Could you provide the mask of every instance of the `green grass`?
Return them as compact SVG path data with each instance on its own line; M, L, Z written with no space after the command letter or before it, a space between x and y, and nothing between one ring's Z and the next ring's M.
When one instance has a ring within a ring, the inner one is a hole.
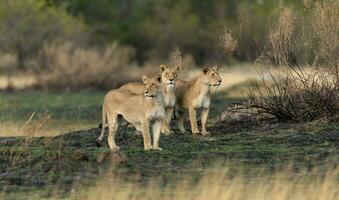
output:
M0 127L0 136L17 135L21 128L35 111L34 121L38 124L41 120L44 123L41 129L37 130L38 135L50 136L56 135L76 130L80 130L84 128L89 128L97 125L101 120L101 104L105 93L101 91L64 92L52 92L30 91L23 91L25 92L0 93L0 124L3 124ZM6 128L8 127L15 127L13 128Z
M118 159L112 159L106 140L102 147L96 147L95 141L101 131L96 128L100 121L101 103L104 93L97 91L86 91L74 93L58 93L31 91L29 92L3 93L0 97L0 103L1 123L23 123L28 119L32 112L36 112L38 116L34 121L38 121L47 111L51 116L52 120L43 131L66 130L66 127L57 127L61 124L73 124L72 128L80 131L55 137L39 137L33 138L15 137L0 137L0 192L19 194L23 192L40 193L39 197L48 197L56 193L67 196L74 185L80 184L84 187L91 185L94 180L112 170L128 181L132 181L145 182L151 178L161 179L163 183L172 182L182 175L188 175L198 179L204 171L216 165L221 164L232 170L253 171L263 169L269 172L276 169L282 169L291 164L296 170L307 168L328 168L337 166L339 162L338 142L339 136L339 123L328 124L321 121L308 123L290 124L267 121L258 123L252 121L218 122L218 117L223 107L237 100L226 98L225 93L216 96L212 110L210 123L208 124L211 135L207 137L195 136L188 134L179 134L177 127L173 122L174 135L160 137L160 144L164 151L143 151L142 136L134 134L134 127L121 128L116 140L128 158L126 162L119 163L117 168L111 169L112 164L116 163ZM104 155L105 160L98 161ZM19 197L14 194L13 199ZM186 122L187 130L190 128ZM8 133L0 133L4 136Z
M51 114L54 119L58 120L75 118L73 119L89 120L98 119L104 94L104 92L96 91L70 92L55 93L51 92L31 91L23 91L25 92L0 93L0 111L2 120L27 120L32 112L36 112L40 114L47 112Z

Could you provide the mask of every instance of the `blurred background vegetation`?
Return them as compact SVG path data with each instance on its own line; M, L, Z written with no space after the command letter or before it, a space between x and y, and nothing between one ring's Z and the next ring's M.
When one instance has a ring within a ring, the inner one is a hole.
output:
M7 88L12 89L13 74L34 74L35 86L43 88L65 88L76 89L86 87L98 87L111 88L119 85L124 82L137 79L142 71L151 72L158 69L154 66L169 61L169 55L177 46L181 50L184 64L189 67L220 63L227 64L251 61L257 58L265 47L265 34L267 26L267 22L273 14L279 2L274 0L224 0L210 1L188 0L184 1L178 0L95 0L1 0L0 9L0 72L7 76ZM220 38L224 30L231 30L238 42L238 47L232 55L226 55L220 44ZM290 0L283 3L300 10L304 9L302 1L294 1Z

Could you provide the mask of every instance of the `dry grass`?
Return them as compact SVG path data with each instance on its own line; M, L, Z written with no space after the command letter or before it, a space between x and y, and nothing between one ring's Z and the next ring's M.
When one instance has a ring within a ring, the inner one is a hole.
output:
M0 90L4 90L10 87L20 90L21 89L29 88L35 85L36 84L36 80L34 76L33 75L23 74L16 74L12 76L11 75L10 80L8 80L8 76L2 75L0 75Z
M242 175L236 175L226 170L215 170L211 172L206 172L204 176L197 182L191 180L191 178L187 177L173 185L171 184L163 186L159 185L157 180L150 180L148 184L144 185L142 184L123 181L113 174L106 176L92 187L86 191L79 188L74 188L73 191L72 199L117 199L122 200L127 199L131 200L136 199L175 199L179 200L183 199L200 200L211 199L238 200L288 200L336 200L339 193L338 184L338 169L327 172L323 177L317 172L305 172L300 174L296 174L291 170L278 172L272 175L268 175L263 173L253 173L251 179Z
M105 48L87 47L81 47L71 42L54 42L45 44L38 57L30 60L29 64L31 67L30 71L25 71L19 72L11 69L17 62L14 55L6 54L0 54L0 85L0 89L21 89L34 88L76 90L87 88L106 89L113 89L127 82L134 81L140 81L143 74L154 75L159 73L159 64L166 64L171 66L180 65L182 70L181 77L184 79L189 71L197 67L191 55L182 55L181 51L177 48L170 54L168 60L159 60L155 58L141 65L134 62L134 51L130 48L119 45L115 43ZM1 66L7 66L2 68Z
M99 122L95 121L81 120L73 120L69 119L59 120L54 119L47 121L42 124L40 120L34 120L33 118L32 124L22 132L22 128L26 122L20 121L15 122L11 121L1 122L0 127L0 137L27 136L33 135L35 137L47 137L56 136L71 132L73 131L91 129L89 128L97 127Z
M314 59L312 63L313 66L320 65L326 65L331 67L334 65L339 65L338 59L339 49L339 2L334 0L328 0L330 1L316 2L313 9L310 8L309 3L306 3L306 8L308 8L310 13L310 17L305 20L308 20L311 28L310 32L313 33L311 36L316 44L310 44L308 46L314 50ZM312 48L312 45L313 45L317 48Z
M267 36L268 44L268 48L269 50L265 56L271 58L275 65L288 65L291 61L291 54L293 50L295 43L295 25L296 15L292 8L288 7L280 6L279 9L279 13L278 20L274 21L269 24Z
M130 49L114 44L102 50L81 48L69 42L64 42L60 43L54 43L44 46L37 66L44 66L45 71L36 70L38 84L45 88L51 87L58 88L64 88L77 89L85 87L114 87L129 79L124 72L125 69L132 66L131 59L133 55Z

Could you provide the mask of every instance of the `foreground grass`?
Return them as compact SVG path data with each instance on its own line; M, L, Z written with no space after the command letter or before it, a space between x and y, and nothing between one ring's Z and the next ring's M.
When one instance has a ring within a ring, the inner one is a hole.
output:
M212 199L235 200L269 200L273 199L288 200L333 200L337 199L339 192L337 179L339 172L337 169L326 172L324 176L319 176L317 171L299 173L297 176L292 170L280 171L270 175L266 173L258 172L249 179L240 173L235 176L234 172L223 169L216 169L211 172L207 171L198 182L191 183L192 178L185 177L183 181L179 181L174 186L169 184L159 188L160 183L156 180L152 180L147 184L126 183L126 181L122 181L117 177L110 176L103 178L94 186L85 191L83 190L75 191L71 198L76 199L146 199L152 200L163 199L174 199L183 200L190 199L199 200Z
M3 198L16 199L27 199L28 195L33 199L48 198L96 199L96 197L106 198L100 193L111 195L109 191L121 191L119 199L136 198L149 192L155 195L148 199L160 198L183 199L205 199L208 192L226 200L228 196L236 198L236 194L249 194L240 191L253 191L254 195L252 199L260 199L261 195L283 195L284 199L289 194L295 194L294 199L303 193L292 192L299 190L311 195L311 189L305 187L310 184L325 190L313 190L324 197L324 191L331 195L336 191L327 186L338 185L337 180L321 179L328 173L337 173L337 166L339 162L339 123L323 121L296 124L280 123L273 121L227 121L219 122L218 117L224 106L234 101L234 99L227 99L227 92L217 95L212 111L209 126L210 136L206 137L194 136L190 134L180 134L174 122L175 135L161 136L160 144L165 150L144 152L142 145L142 136L134 134L134 128L122 126L117 137L117 142L122 148L121 153L111 153L106 143L100 148L96 147L95 141L101 130L96 128L100 120L101 101L104 93L96 91L75 93L49 93L33 91L8 94L1 94L1 127L6 127L6 123L18 123L22 126L32 113L36 112L36 118L22 131L27 137L0 137L0 192ZM43 114L46 110L51 117L47 121L45 126L40 126L40 135L53 136L50 131L60 134L63 130L82 130L54 137L36 137L39 123L44 122ZM282 171L290 166L290 171L286 173L303 179L275 179L276 176L284 176ZM304 170L310 170L318 168L311 181L306 179L308 175ZM249 199L249 196L239 196L240 199ZM130 187L136 192L131 196ZM275 192L280 187L283 193ZM1 132L1 136L6 136L6 132ZM216 162L222 166L215 168ZM156 181L156 187L150 183ZM112 200L115 196L106 196ZM74 126L69 128L67 123ZM248 180L251 184L247 185Z
M322 176L330 169L335 169L339 163L338 152L338 142L339 124L326 125L321 122L317 123L295 124L250 124L246 127L238 123L227 123L223 122L210 129L212 133L210 137L198 137L187 134L183 135L177 134L161 137L161 146L165 149L161 151L144 151L142 145L142 136L134 134L134 128L128 127L126 132L122 127L116 142L122 147L121 153L110 153L106 143L104 147L97 148L95 142L100 130L92 129L85 131L80 131L53 138L25 138L9 137L0 139L0 186L2 193L14 195L18 199L22 194L31 193L37 194L41 197L49 197L53 196L68 197L76 191L81 192L80 188L93 186L100 177L114 176L118 175L121 182L132 184L147 184L152 180L157 180L160 186L171 184L180 183L188 177L193 184L200 180L207 170L212 170L216 163L222 163L222 169L228 168L230 175L237 177L239 173L252 181L254 172L264 171L263 176L271 175L288 167L297 175L304 170L319 169L317 176ZM260 183L264 180L254 178Z

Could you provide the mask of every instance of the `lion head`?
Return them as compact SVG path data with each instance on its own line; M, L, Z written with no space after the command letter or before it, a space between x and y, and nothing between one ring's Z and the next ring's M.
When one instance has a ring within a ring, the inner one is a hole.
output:
M211 68L206 67L202 69L203 75L203 79L202 79L204 83L209 85L212 86L219 86L221 84L222 80L220 76L218 71L219 69L219 67L215 67Z
M169 67L165 65L160 65L161 73L162 82L165 84L169 87L174 87L175 85L176 80L178 79L178 74L181 66Z
M161 94L161 77L157 75L158 76L150 77L149 77L145 75L143 76L142 77L143 83L145 84L144 91L144 96L147 98L151 98L156 97L160 92Z

